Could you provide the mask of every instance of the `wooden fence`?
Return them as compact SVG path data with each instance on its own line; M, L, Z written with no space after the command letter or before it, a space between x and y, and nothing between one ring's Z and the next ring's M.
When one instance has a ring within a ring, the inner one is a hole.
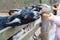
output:
M16 28L10 27L8 27L2 30L0 30L0 37L1 35L0 40L6 40L17 33L18 32L22 29L26 29L27 31L24 32L23 30L23 33L18 34L18 37L20 34L20 37L19 38L15 37L17 36L13 37L14 39L23 40L28 40L31 36L35 36L33 35L37 33L34 33L40 28L40 23L42 22L41 30L39 32L38 31L39 36L38 37L42 40L54 40L55 32L56 28L55 30L55 25L51 25L51 22L50 22L43 17L42 16L42 20L41 22L41 18L35 21L24 25L18 26L14 27ZM41 31L41 36L39 33ZM28 27L28 31L27 29ZM37 35L36 34L36 36L37 36ZM42 37L39 37L40 36Z
M29 32L28 30L25 34L24 32L24 36L23 34L19 39L20 40L26 40L33 35L40 26L39 26L41 21L40 20L39 18L38 20L37 20L34 22L30 23L20 26L16 26L15 28L9 27L6 28L2 30L0 30L0 37L1 35L0 40L6 40L11 37L11 36L15 34L22 29L28 27L30 27Z

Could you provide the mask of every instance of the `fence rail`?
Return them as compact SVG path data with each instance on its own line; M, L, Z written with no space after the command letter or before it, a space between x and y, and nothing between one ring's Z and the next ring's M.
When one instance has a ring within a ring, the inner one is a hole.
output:
M39 20L41 19L37 20L34 22L28 24L30 25L26 24L21 26L16 27L18 26L14 27L16 28L8 27L2 30L0 30L0 37L1 35L0 40L6 40L11 37L11 36L15 34L22 29L28 26L29 27L33 27L31 29L19 38L19 40L26 40L35 33L35 32L39 27L40 21ZM38 23L38 21L39 21L39 22Z
M24 34L20 36L18 40L27 40L31 37L30 36L34 35L37 30L37 28L38 30L40 26L39 26L42 21L42 26L40 32L41 30L42 38L40 39L45 40L51 40L49 39L53 40L54 39L55 31L55 25L51 25L51 23L43 17L42 16L42 20L41 22L41 18L35 21L24 25L18 26L14 27L16 28L10 27L8 27L2 30L0 30L0 37L1 35L0 40L6 40L12 36L13 35L20 31L20 30L24 28L28 28L29 26L29 30L24 33ZM53 27L52 28L52 26L53 26ZM54 35L53 36L53 34L54 34ZM51 35L52 35L52 36L51 37Z

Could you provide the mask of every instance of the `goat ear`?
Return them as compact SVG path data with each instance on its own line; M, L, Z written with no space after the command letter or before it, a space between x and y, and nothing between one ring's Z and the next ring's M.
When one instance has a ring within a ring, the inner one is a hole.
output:
M10 16L14 11L15 10L11 10L7 13L9 13Z
M11 10L7 13L10 15L11 15Z
M9 15L13 15L11 14L15 12L15 11L19 12L17 11L19 10L10 10L9 13L8 11Z

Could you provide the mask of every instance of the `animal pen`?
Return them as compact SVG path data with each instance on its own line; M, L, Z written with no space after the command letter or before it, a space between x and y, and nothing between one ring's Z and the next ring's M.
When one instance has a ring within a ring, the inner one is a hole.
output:
M51 25L51 22L50 22L44 18L43 16L37 20L33 22L27 24L16 27L14 29L13 27L8 27L1 30L0 30L0 40L8 40L9 38L13 36L13 40L29 40L30 37L34 38L34 35L36 37L36 40L54 40L54 36L53 35L55 31L54 30L55 30L55 27L51 27L56 25L53 24ZM37 5L37 4L40 4L39 0L0 0L0 12L3 13L5 12L6 15L6 12L8 12L8 10L10 10L10 9L21 8L23 7L31 6L31 5ZM45 3L50 5L50 3L49 3L50 1L48 0L46 1L46 0L40 0L41 1L41 3ZM40 26L41 24L40 23L42 23L42 26ZM37 32L38 29L40 30ZM25 30L22 30L22 29L25 29ZM20 32L22 30L23 32ZM40 27L41 29L39 29ZM26 30L28 30L27 32ZM51 35L53 36L51 37ZM40 33L40 32L42 32ZM15 35L15 34L17 34ZM48 2L47 2L48 1ZM53 30L54 29L54 30ZM52 31L53 30L53 31ZM25 32L24 32L25 31ZM38 33L39 32L39 33ZM53 32L53 33L52 33ZM31 39L30 40L31 40Z

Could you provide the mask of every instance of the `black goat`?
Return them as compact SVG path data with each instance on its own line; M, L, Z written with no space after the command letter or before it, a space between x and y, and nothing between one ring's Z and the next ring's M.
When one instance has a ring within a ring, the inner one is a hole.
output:
M14 26L19 25L26 24L30 22L34 21L40 17L39 13L37 11L33 11L29 9L24 9L20 10L12 10L11 14L12 13L17 13L18 14L19 12L19 15L14 15L11 17L9 22L7 23L5 23L9 26Z

